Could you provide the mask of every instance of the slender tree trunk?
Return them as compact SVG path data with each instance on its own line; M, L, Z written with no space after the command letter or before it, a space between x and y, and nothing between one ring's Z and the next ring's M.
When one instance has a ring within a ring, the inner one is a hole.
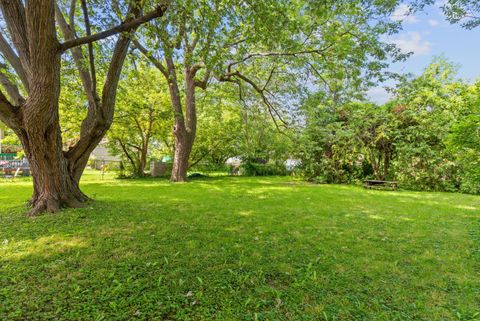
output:
M145 175L145 170L147 162L148 150L149 138L147 137L141 148L139 163L138 169L138 173L137 173L140 177L144 177Z
M374 172L374 176L376 180L379 180L379 166L376 161L375 156L373 152L369 152L369 161L373 171Z
M149 120L147 128L145 134L144 134L140 125L138 126L139 132L139 133L142 137L142 143L140 147L140 153L138 171L137 176L138 174L140 178L145 176L145 169L147 164L147 160L150 140L153 123L154 122L152 114L153 112L151 108L149 111Z
M189 159L195 138L196 132L196 124L195 87L195 71L190 68L185 68L185 116L183 112L175 67L171 56L167 56L166 60L168 71L167 79L174 112L174 122L173 133L175 142L173 163L171 177L172 182L187 182L187 173L189 165Z
M176 182L183 182L187 181L187 173L189 165L189 159L190 155L193 145L194 139L186 129L182 120L175 120L175 124L173 132L175 140L175 147L173 164L171 177L171 181Z
M390 153L388 149L384 151L384 162L383 171L382 180L385 180L387 178L389 169L390 159Z

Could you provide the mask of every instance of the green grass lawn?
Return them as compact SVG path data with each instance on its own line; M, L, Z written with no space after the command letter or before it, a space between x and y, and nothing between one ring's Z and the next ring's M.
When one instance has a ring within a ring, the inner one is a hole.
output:
M0 181L0 320L338 320L480 320L480 197L462 194L373 191L355 187L332 185L313 185L289 178L252 178L234 177L199 179L187 184L172 184L165 180L118 180L89 173L82 185L84 191L97 200L88 207L30 219L24 216L24 203L32 193L29 180Z

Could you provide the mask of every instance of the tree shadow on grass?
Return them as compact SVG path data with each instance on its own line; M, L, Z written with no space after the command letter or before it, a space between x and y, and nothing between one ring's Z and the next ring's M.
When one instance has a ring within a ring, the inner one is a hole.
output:
M364 193L352 188L320 186L288 186L281 180L265 179L268 184L255 184L254 180L221 179L175 185L165 182L146 182L142 180L126 186L115 182L99 185L95 183L85 184L85 191L98 193L96 202L83 209L70 210L30 220L17 213L1 214L8 219L1 227L0 252L0 319L122 319L251 319L256 316L265 319L316 319L325 315L346 319L446 319L456 317L456 312L470 316L478 307L478 280L472 278L474 262L464 254L473 247L464 227L473 220L455 214L471 212L445 203L452 216L436 224L438 204L422 203L415 199L410 203L383 193ZM413 205L417 211L406 212Z

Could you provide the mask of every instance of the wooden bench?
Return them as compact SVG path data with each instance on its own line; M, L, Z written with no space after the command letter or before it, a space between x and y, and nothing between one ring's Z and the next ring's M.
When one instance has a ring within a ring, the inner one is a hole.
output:
M398 185L396 181L392 181L374 180L365 180L364 183L365 183L364 187L368 189L387 189L396 190L398 187Z

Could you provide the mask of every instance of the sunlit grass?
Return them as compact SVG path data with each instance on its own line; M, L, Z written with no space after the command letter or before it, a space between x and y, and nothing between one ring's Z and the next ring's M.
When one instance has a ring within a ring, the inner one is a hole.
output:
M164 319L207 320L480 320L480 240L480 197L460 194L371 191L356 187L328 185L314 185L289 178L254 178L232 177L199 179L187 184L174 185L166 180L115 180L111 174L102 178L98 172L88 172L82 184L83 191L97 200L88 207L30 219L24 216L24 204L31 192L31 180L0 181L0 320L160 320Z

